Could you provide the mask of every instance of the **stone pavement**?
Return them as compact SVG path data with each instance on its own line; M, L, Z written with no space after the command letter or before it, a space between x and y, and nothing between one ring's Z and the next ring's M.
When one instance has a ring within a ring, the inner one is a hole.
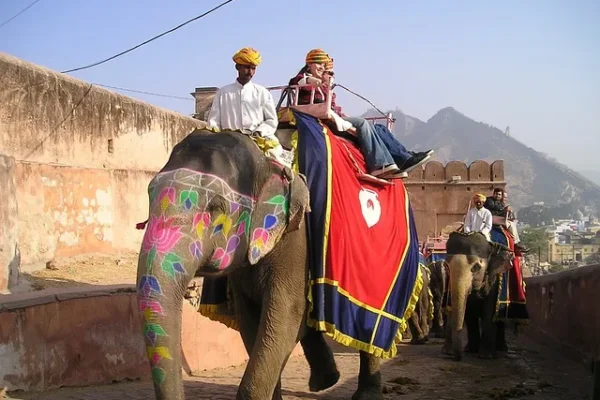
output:
M441 340L435 340L423 346L400 345L398 357L386 362L383 369L385 399L429 400L497 399L557 400L561 399L580 400L591 398L591 374L584 366L563 358L548 348L544 348L522 335L509 343L511 350L506 358L495 360L481 360L474 356L466 356L460 364L440 354ZM336 358L342 377L337 385L326 392L315 394L308 391L307 385L309 372L304 357L291 358L285 369L283 380L285 400L325 399L334 400L350 399L357 385L358 363L358 354L333 344L336 354ZM103 386L61 389L42 393L10 393L10 399L39 400L131 400L154 399L151 382L127 382ZM208 371L199 376L185 380L186 400L226 400L235 399L236 390L245 366Z

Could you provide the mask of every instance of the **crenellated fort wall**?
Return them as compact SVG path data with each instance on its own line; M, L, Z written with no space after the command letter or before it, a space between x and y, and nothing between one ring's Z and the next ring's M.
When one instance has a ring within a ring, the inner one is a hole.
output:
M409 192L420 240L425 240L427 236L436 236L446 226L459 221L463 221L469 206L470 201L475 193L481 193L487 196L491 194L495 187L505 188L506 184L504 172L504 164L502 160L498 160L490 164L486 161L478 160L468 164L458 161L451 161L445 165L437 161L428 162L421 168L417 168L410 172L408 177L404 182Z

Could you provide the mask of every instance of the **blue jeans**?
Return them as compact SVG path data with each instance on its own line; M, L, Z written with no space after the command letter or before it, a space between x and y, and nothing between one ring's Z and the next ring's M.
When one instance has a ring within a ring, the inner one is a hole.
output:
M383 125L379 124L374 124L374 126L376 133L381 139L385 145L395 162L398 167L401 168L405 162L413 156L393 135L387 127Z
M396 164L400 168L408 158L412 156L393 136L389 130L384 125L375 125L364 119L359 117L348 117L343 119L348 121L356 128L358 140L367 165L367 172L370 173L391 164Z
M348 121L356 128L357 136L367 167L367 172L371 173L386 166L395 163L390 153L385 146L385 144L382 139L378 136L373 125L363 118L357 117L348 117L343 119Z

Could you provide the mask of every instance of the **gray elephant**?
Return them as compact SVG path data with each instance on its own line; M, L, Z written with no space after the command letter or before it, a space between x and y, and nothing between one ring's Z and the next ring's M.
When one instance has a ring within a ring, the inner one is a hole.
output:
M430 331L436 338L444 338L445 336L444 329L446 325L447 316L443 309L443 296L447 293L448 277L447 266L445 260L438 260L428 265L431 272L430 281L430 288L432 296L433 308L433 319Z
M137 292L148 356L157 399L179 400L184 398L182 377L181 330L182 300L188 284L193 277L217 278L227 276L233 297L239 330L250 358L237 392L237 399L281 399L281 373L296 344L300 341L311 369L309 385L312 391L319 391L334 385L340 378L333 355L322 334L306 327L307 301L307 237L304 219L309 203L309 194L305 183L298 176L266 159L251 139L238 133L226 132L215 134L197 129L175 146L167 163L149 184L149 220L140 252L137 277ZM380 365L379 359L361 351L358 388L352 399L382 399Z
M498 326L493 322L498 294L499 281L498 276L509 268L512 253L509 248L500 244L489 242L484 235L478 232L466 234L457 232L452 232L447 242L447 259L450 275L451 311L449 315L446 331L446 341L442 350L443 354L452 354L457 361L462 359L461 333L464 321L467 320L468 351L477 352L484 358L496 356L497 346L497 334ZM479 318L481 318L482 334L479 329Z
M427 267L420 263L420 268L423 279L423 287L420 293L419 298L416 304L415 309L407 321L411 336L411 344L419 345L428 342L431 322L434 311L432 297L430 290L430 282L431 272L428 267Z

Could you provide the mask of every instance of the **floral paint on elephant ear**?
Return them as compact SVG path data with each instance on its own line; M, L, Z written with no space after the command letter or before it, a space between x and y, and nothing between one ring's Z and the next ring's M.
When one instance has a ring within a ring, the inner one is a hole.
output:
M251 264L255 264L272 250L279 241L288 227L292 229L298 229L306 211L309 207L309 200L308 189L305 182L293 175L286 178L283 172L274 173L263 187L252 217L252 224L250 241L248 251L248 258Z

